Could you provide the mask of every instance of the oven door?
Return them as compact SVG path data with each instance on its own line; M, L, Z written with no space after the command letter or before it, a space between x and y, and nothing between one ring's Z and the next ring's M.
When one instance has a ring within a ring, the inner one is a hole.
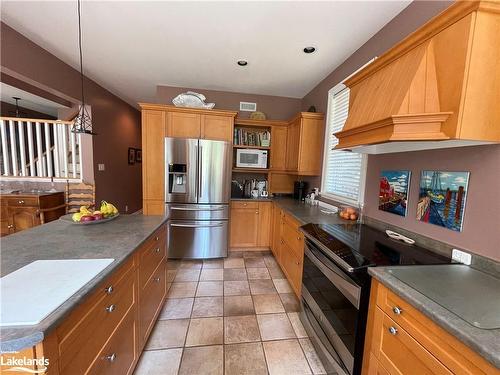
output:
M326 351L333 360L337 361L331 366L339 367L347 374L353 374L358 321L360 317L359 309L361 292L361 287L321 252L319 248L311 242L306 239L303 276L302 298L304 309L302 316L306 324L312 332L308 332L315 340L321 342L320 351Z

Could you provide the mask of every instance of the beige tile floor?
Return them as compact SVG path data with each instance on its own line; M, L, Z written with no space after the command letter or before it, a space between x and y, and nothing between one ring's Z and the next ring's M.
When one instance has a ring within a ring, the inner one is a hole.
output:
M168 261L169 291L165 305L137 366L135 375L163 375L172 374L201 375L209 374L220 375L258 375L262 374L287 375L326 374L324 369L299 319L299 303L284 275L270 252L233 252L227 259L198 261Z

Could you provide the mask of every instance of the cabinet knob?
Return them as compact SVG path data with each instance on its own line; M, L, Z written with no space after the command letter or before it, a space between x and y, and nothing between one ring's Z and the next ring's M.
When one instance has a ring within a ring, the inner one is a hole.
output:
M105 356L105 359L110 362L114 362L116 360L117 356L115 353L112 353L112 354Z
M282 240L280 240L280 243L283 244L285 242Z
M113 285L109 286L104 289L107 294L111 294L114 290L113 286L111 286Z
M402 309L396 306L392 309L394 313L394 314L398 315L402 315L400 314L404 311Z
M111 305L107 307L106 306L106 311L110 313L114 311L116 309L116 305L113 304Z
M398 331L395 327L391 326L388 330L391 335L396 335Z
M243 206L247 206L247 203L243 203Z
M156 248L155 251L157 253L161 252L160 251L160 248Z
M155 241L158 241L159 239L159 237L157 235L155 238Z
M23 200L19 200L18 202L19 204L23 204L26 202Z
M10 224L6 227L9 229L13 229L14 227L14 225Z
M301 238L300 235L299 237L298 235L297 240L299 240L300 242Z
M154 281L158 283L159 281L160 283L161 279L160 277L156 277L155 279L154 277Z
M259 211L255 211L256 214L259 214Z

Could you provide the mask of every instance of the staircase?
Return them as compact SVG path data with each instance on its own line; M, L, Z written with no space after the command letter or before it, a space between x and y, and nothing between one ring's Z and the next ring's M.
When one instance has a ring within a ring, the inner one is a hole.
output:
M47 120L43 119L30 119L6 117L0 117L0 172L3 178L28 179L48 179L81 180L82 173L81 168L82 153L81 149L81 135L71 132L72 121Z

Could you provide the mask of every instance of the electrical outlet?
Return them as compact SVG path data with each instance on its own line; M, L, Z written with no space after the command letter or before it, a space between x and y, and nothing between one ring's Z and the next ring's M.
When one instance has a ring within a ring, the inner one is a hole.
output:
M458 262L462 263L466 265L470 265L471 263L471 254L468 253L457 249L453 249L452 252L452 259Z
M104 171L105 169L105 164L98 164L98 171Z

